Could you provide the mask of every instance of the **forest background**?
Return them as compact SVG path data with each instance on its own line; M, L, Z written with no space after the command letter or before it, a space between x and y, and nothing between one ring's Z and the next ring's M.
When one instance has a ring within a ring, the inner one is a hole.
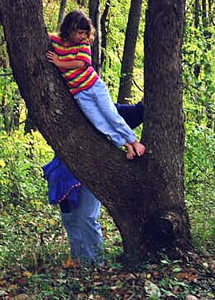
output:
M72 289L78 299L100 299L109 295L110 299L128 299L121 295L122 291L130 297L135 294L134 299L141 299L140 284L135 281L135 277L141 281L136 273L122 273L122 266L115 261L121 250L121 239L116 227L104 208L101 219L105 240L105 255L108 266L106 270L109 276L106 282L94 278L95 274L90 273L86 282L86 272L69 280L67 258L69 251L65 233L61 224L58 208L49 206L47 198L47 187L40 167L52 159L54 153L37 131L28 132L30 127L25 106L12 75L8 61L2 28L0 34L1 41L0 58L1 69L0 76L1 113L0 120L0 147L1 151L0 164L1 230L1 255L0 260L3 271L1 276L2 296L27 295L27 291L39 299L69 299ZM183 49L184 111L186 119L185 183L186 201L192 227L193 243L203 257L199 266L214 278L215 267L213 258L215 235L215 133L215 52L214 5L209 1L187 1L186 14L186 26ZM146 263L141 269L144 285L144 292L148 299L168 299L167 297L178 297L173 299L183 299L189 295L194 286L196 289L195 295L205 297L204 299L214 299L214 284L199 284L195 273L184 272L178 261L170 261L164 257L157 266ZM108 85L114 102L117 102L126 27L130 4L123 1L110 1L107 23L107 44L104 52L105 58L102 66L101 75ZM143 41L145 21L144 19L146 6L145 1L143 4L135 55L133 82L130 103L137 103L143 96ZM44 1L44 15L48 31L56 31L61 1ZM66 13L83 4L87 12L87 1L69 1L66 6ZM118 298L113 298L110 293L119 292ZM102 13L107 2L101 1ZM167 269L173 271L173 278L169 276ZM213 261L210 265L205 257ZM162 279L157 275L158 269ZM130 286L136 282L135 288ZM137 135L142 131L138 128ZM167 274L163 275L163 268ZM55 280L55 284L50 283Z

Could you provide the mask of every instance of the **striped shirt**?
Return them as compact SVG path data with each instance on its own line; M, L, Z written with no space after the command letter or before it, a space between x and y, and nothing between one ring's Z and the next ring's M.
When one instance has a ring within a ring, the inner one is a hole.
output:
M67 82L69 89L71 94L76 94L81 91L88 89L96 82L99 77L98 75L92 66L91 51L90 45L88 41L83 41L78 44L71 44L66 47L63 41L58 35L52 35L50 37L53 47L55 51L58 56L59 60L63 61L78 60L84 61L87 65L83 68L77 68L73 69L59 68L60 72Z

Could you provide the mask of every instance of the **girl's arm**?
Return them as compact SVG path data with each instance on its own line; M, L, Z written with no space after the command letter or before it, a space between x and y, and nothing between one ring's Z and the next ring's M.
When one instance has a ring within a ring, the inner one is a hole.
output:
M55 52L49 51L48 50L47 55L48 61L52 63L58 67L59 68L71 69L82 68L86 66L86 63L84 61L80 60L62 61L59 60L58 56Z

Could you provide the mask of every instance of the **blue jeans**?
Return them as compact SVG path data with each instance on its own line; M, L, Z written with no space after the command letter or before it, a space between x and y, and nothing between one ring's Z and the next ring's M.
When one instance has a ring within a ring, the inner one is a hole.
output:
M92 124L100 131L110 138L114 144L118 147L122 146L127 142L132 143L137 140L137 137L125 121L119 114L111 98L108 90L105 83L99 78L94 85L90 88L86 90L80 92L75 95L74 96L79 106L83 112Z
M67 213L62 213L62 218L63 224L67 232L68 237L70 245L72 259L80 259L81 262L95 262L102 263L103 242L103 238L100 224L98 221L100 214L101 202L85 187L81 185L79 193L79 204L77 208L73 209Z

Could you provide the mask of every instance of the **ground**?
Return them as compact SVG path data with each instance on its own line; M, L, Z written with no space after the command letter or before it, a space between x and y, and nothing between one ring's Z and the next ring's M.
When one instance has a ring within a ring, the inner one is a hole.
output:
M74 268L72 260L68 259L60 265L47 264L38 266L36 270L9 270L1 274L0 289L0 299L5 300L15 299L19 300L50 299L69 299L80 300L84 299L88 300L92 299L99 300L116 300L120 299L125 300L164 299L168 300L181 299L192 300L201 299L210 300L215 299L215 257L211 253L206 255L198 255L192 259L182 260L169 260L164 254L158 259L154 261L149 260L137 266L123 266L112 259L113 260L106 261L105 266L97 268Z

